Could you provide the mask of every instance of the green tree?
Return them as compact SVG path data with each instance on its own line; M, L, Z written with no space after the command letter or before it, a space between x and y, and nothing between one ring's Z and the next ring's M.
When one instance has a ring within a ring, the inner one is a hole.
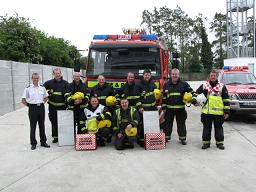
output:
M215 15L212 22L210 24L210 29L212 33L213 31L216 38L212 43L214 50L214 67L218 68L222 68L224 63L224 59L226 58L226 26L227 28L226 21L226 15L221 13L215 13Z
M200 27L202 43L201 50L201 61L203 65L206 72L210 72L213 66L213 54L211 50L211 45L209 41L208 40L208 36L206 32L206 30L203 24L203 21L201 21L201 25Z
M38 39L36 37L35 31L30 24L30 20L23 17L19 17L17 13L12 16L4 15L6 16L0 16L0 45L1 43L0 55L1 59L8 60L27 62L39 63L41 58Z

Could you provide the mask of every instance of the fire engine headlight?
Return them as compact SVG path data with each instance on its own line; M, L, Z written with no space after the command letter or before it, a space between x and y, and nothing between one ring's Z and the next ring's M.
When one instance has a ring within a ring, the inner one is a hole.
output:
M236 94L229 94L229 98L232 100L236 100L237 98Z

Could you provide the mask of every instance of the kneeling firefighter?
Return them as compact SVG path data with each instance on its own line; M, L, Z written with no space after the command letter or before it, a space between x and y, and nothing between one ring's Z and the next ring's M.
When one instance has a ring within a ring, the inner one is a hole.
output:
M97 141L97 145L104 146L109 136L110 132L111 120L110 122L111 117L111 113L108 110L104 105L99 104L98 98L96 96L92 96L88 105L84 110L84 113L82 113L79 126L82 133L89 133L96 134Z
M121 108L117 109L114 114L113 117L113 121L112 121L114 125L113 128L114 134L116 137L115 142L115 146L117 150L122 150L125 148L134 148L134 143L137 139L137 128L139 124L140 117L139 114L135 108L129 106L129 102L126 98L122 98L120 102L121 104Z

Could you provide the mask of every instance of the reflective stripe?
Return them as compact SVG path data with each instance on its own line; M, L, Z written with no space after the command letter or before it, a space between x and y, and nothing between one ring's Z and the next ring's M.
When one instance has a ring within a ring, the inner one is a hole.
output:
M224 106L224 109L230 109L230 106Z
M168 94L167 97L174 96L181 96L181 93L177 92L172 92Z
M216 141L216 144L224 144L224 141Z
M107 96L99 96L98 99L106 99Z
M205 144L210 144L210 141L204 141L203 139L202 143Z
M143 103L139 102L135 104L137 105L135 106L138 106L143 105L141 104Z
M78 123L83 124L85 123L85 121L81 121Z
M156 102L154 102L150 104L142 104L143 107L148 107L155 106Z
M54 106L65 106L65 103L56 103L49 100L48 99L48 103Z
M54 92L51 94L56 95L62 96L64 94L61 92Z
M80 108L84 108L88 105L86 104L82 105L80 105Z
M154 92L149 92L145 94L146 97L154 94Z
M229 102L231 100L227 99L222 99L223 102Z
M212 108L205 106L202 108L205 109L209 111L222 111L223 113L223 109L219 108Z
M136 99L140 98L140 96L128 96L127 99Z
M67 102L69 102L72 98L70 95L67 99Z
M110 112L106 112L106 114L108 114L111 118L112 114Z
M168 108L175 108L173 109L185 108L185 105L164 105Z
M74 109L74 106L68 106L68 109Z
M105 117L103 114L100 114L100 116L104 121Z
M185 140L187 138L185 136L183 137L180 136L179 139L181 140Z
M65 93L64 96L72 95L71 94L71 92L67 93Z
M86 127L82 127L81 129L82 131L86 130Z

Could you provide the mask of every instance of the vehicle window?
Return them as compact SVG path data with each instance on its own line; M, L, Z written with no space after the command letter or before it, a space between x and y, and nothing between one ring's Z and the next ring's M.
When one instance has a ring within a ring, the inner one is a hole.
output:
M229 85L232 84L256 84L256 79L254 75L250 73L239 73L241 74L235 73L225 73L227 74L223 74L222 82L225 84Z

